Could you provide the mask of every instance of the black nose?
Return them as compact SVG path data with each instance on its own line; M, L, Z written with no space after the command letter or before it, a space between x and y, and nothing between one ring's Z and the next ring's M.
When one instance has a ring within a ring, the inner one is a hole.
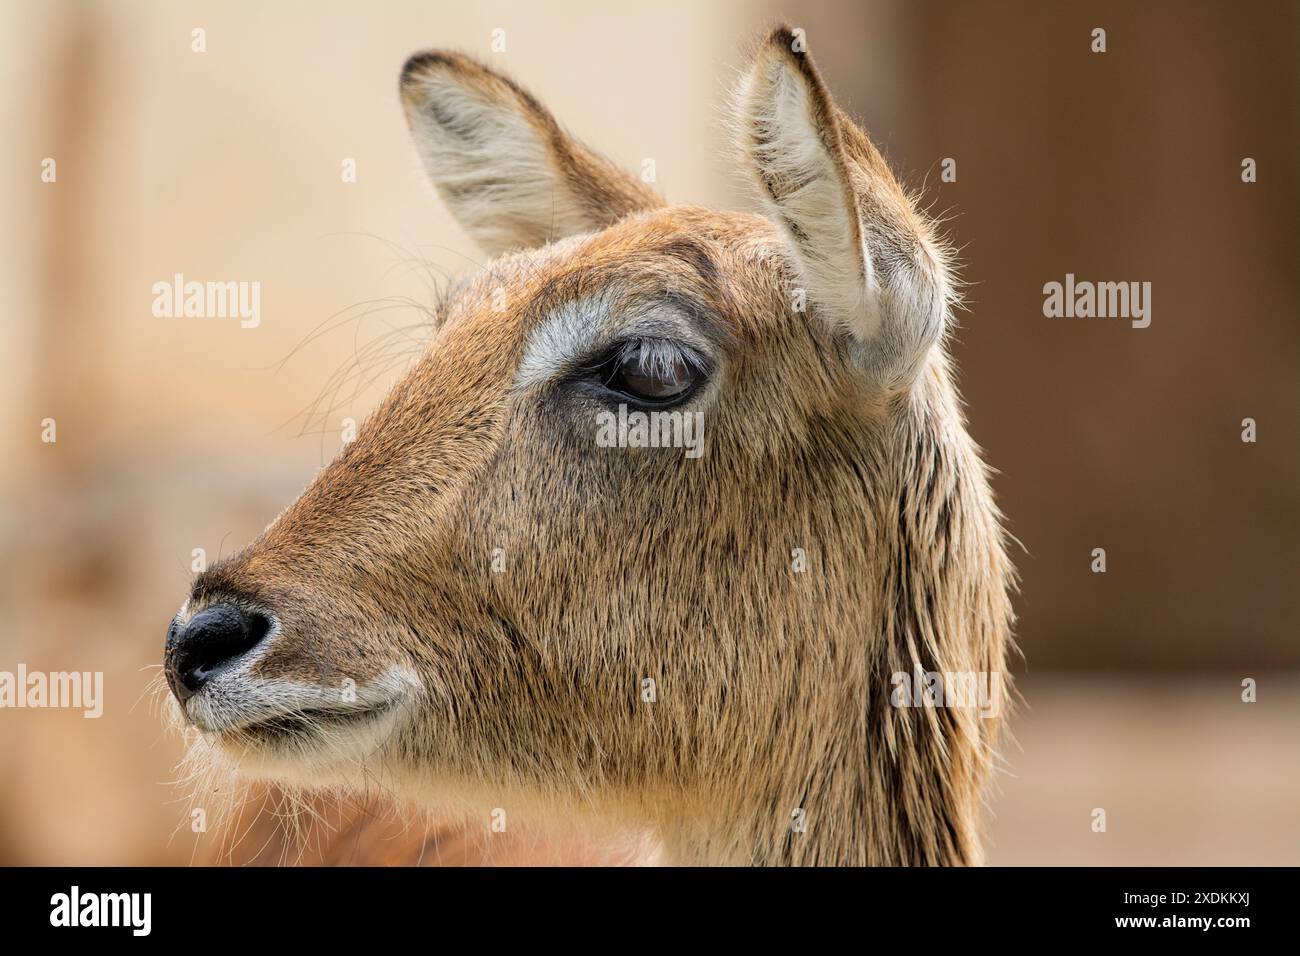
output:
M165 669L169 684L178 701L184 702L236 659L259 644L265 637L270 627L270 620L263 614L251 612L232 604L220 604L208 608L195 615L184 627L177 627L174 621L168 633L165 651Z

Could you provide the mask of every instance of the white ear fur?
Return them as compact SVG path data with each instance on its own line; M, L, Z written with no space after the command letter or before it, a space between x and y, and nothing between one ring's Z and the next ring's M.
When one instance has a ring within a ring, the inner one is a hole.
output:
M566 135L550 114L530 95L504 77L461 55L435 51L414 55L402 70L401 95L416 147L430 180L459 222L489 254L542 245L551 240L604 227L630 213L663 205L654 192Z
M931 346L941 339L949 302L945 255L865 134L834 106L812 62L788 29L779 28L762 44L736 92L735 113L743 150L768 217L780 225L792 248L798 270L823 318L852 339L868 371L890 385L907 385Z
M782 225L791 241L803 273L809 281L814 297L838 323L844 323L852 333L865 340L873 336L880 320L875 312L870 259L863 242L857 200L841 175L813 117L808 87L782 56L766 56L758 60L738 91L752 164L769 217ZM838 130L826 131L834 148L838 148Z

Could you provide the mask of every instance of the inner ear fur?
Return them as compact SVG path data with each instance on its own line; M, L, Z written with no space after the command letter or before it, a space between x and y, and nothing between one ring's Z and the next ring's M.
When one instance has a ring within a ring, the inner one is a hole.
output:
M792 249L797 269L821 317L849 337L865 370L889 387L909 384L931 348L942 339L950 303L948 255L929 223L902 189L870 139L833 101L803 42L787 27L778 27L760 43L736 92L734 107L738 143L767 215L781 227Z
M432 183L457 220L490 256L518 248L536 247L565 236L603 229L629 214L660 207L664 201L653 190L564 132L552 115L533 96L506 77L463 55L444 51L429 51L413 55L403 67L400 83L401 98L419 156Z

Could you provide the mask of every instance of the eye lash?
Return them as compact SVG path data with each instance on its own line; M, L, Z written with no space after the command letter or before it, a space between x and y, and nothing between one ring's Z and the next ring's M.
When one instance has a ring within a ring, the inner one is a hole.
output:
M621 343L606 359L602 366L621 363L635 356L638 372L650 375L670 376L679 363L684 363L699 373L706 374L709 370L708 363L693 350L674 341L663 339L639 338Z
M712 363L694 349L672 340L646 337L640 337L620 341L596 354L588 361L575 365L567 378L571 380L589 377L617 365L636 354L638 369L643 373L666 373L672 370L676 361L682 361L697 372L708 375L712 370Z

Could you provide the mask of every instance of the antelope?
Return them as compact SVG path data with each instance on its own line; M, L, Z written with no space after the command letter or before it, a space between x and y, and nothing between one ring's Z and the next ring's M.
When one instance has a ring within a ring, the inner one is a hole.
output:
M491 260L446 295L429 345L339 454L250 546L199 574L167 635L164 672L195 749L244 776L302 790L381 786L414 805L613 833L641 834L655 862L691 865L961 865L982 863L981 807L996 759L1002 707L913 706L890 692L897 674L985 674L1004 703L1014 575L986 467L967 430L945 344L960 290L950 252L865 134L835 103L795 32L781 26L756 45L734 95L733 137L763 212L749 215L672 204L565 133L549 111L510 79L462 54L432 50L411 56L400 75L400 97L421 162L441 199ZM669 444L597 443L598 421L622 409L702 415L703 453L692 458Z

